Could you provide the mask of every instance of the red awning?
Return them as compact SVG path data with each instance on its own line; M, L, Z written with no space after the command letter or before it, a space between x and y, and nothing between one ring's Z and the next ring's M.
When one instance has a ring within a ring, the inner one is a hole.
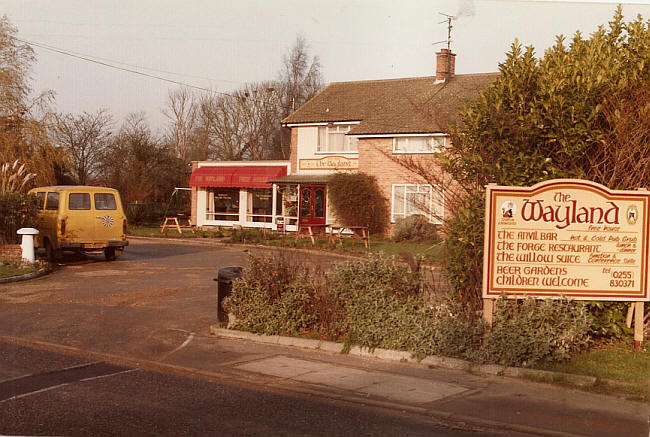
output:
M268 181L287 175L287 166L251 166L239 165L237 166L207 166L198 168L193 171L190 178L190 186L194 187L229 187L252 188L271 188L272 184Z

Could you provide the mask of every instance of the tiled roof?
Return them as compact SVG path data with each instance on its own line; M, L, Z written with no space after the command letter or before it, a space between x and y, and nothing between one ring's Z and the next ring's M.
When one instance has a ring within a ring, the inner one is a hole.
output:
M478 97L485 87L497 77L497 73L456 75L447 83L435 83L435 76L429 77L332 83L298 109L283 120L284 124L353 121L361 121L349 133L357 135L446 132L449 126L449 122L455 119L464 101Z

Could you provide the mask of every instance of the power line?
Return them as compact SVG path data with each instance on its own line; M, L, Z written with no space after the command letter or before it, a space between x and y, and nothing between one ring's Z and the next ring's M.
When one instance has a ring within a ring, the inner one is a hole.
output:
M31 43L29 44L39 45L39 47L50 50L61 50L73 55L91 58L96 60L123 65L130 67L162 73L193 78L197 79L201 79L218 82L225 82L237 84L241 84L244 82L238 81L233 81L222 79L215 79L207 77L178 73L171 71L155 69L139 65L131 64L101 57L88 55L83 53L77 52L70 50L65 50L43 43Z
M145 67L136 66L111 60L97 60L100 59L90 55L80 54L41 43L33 42L14 37L15 40L23 43L61 54L114 69L131 73L194 89L213 94L216 94L232 98L242 98L238 96L225 92L221 92L175 80L140 71L111 64L109 62L125 64L137 68L149 69ZM246 95L247 100L265 104L269 102L251 98ZM280 105L284 109L289 109L291 107ZM157 71L152 69L149 70ZM172 73L169 74L178 74Z

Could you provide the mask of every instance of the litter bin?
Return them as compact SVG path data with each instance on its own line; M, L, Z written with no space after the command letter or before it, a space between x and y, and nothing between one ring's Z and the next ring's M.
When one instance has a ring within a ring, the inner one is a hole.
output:
M241 278L243 273L243 267L239 266L230 266L219 269L217 277L213 280L218 282L217 295L217 321L220 323L228 323L228 317L222 305L224 298L231 294L232 284L233 280Z

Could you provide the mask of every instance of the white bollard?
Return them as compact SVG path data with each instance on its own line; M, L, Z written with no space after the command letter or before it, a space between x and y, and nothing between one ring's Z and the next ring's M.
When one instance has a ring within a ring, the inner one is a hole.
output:
M22 259L27 261L31 263L35 263L34 240L34 235L40 234L38 230L33 228L22 228L17 231L17 235L22 235L21 247L22 253Z

